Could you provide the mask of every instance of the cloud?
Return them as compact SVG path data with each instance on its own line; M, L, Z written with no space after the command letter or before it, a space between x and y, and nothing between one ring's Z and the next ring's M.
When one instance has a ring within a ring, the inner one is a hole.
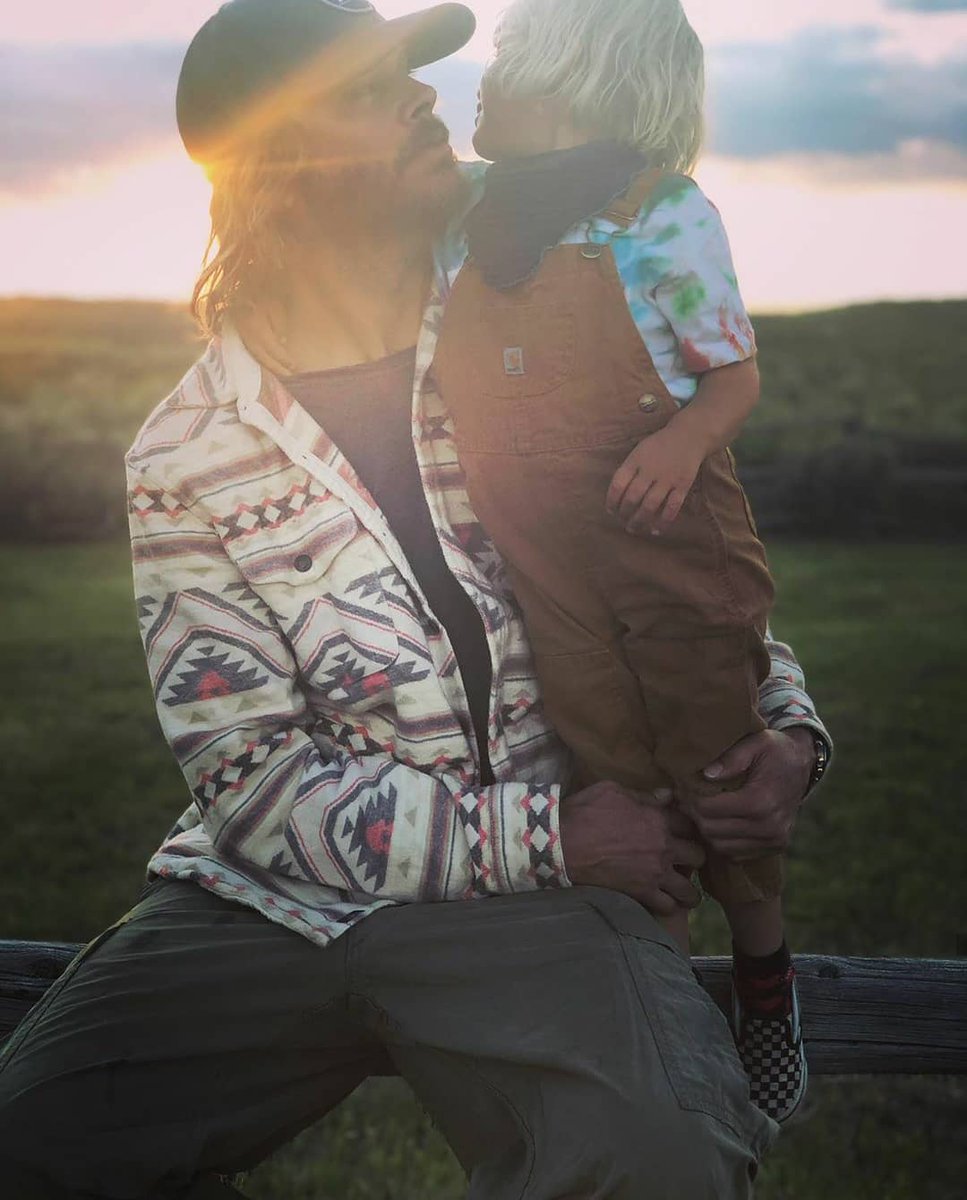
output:
M918 166L928 179L962 177L967 145L967 110L963 62L950 57L928 65L892 51L877 27L808 29L780 42L717 45L709 50L710 114L709 151L718 155L756 161L786 156L828 173L831 163L841 163L851 176L907 177ZM141 43L90 46L0 45L0 191L29 193L56 187L64 175L79 168L105 166L162 146L178 144L174 120L174 92L183 49L178 43ZM480 65L454 57L420 73L439 90L438 111L451 128L456 149L469 154ZM890 158L902 159L891 172ZM911 155L910 147L928 147Z
M707 147L710 153L741 159L795 162L799 171L813 167L823 179L911 181L919 171L923 180L967 177L967 100L963 91L964 63L950 59L929 65L885 53L881 32L871 28L838 29L832 27L808 30L783 42L724 45L708 52L710 128ZM469 150L474 124L474 99L481 68L470 62L452 58L420 72L439 92L438 110L451 129L454 146L464 155Z
M745 172L752 172L758 181L797 187L854 190L861 188L936 186L967 180L967 151L944 143L910 140L889 153L857 154L827 153L784 153L760 159L745 159L710 155L700 165L700 174L712 165L726 164Z
M875 29L838 29L830 27L805 31L783 42L731 44L709 52L709 151L723 156L757 159L794 156L804 163L813 158L824 173L850 155L859 161L848 173L853 178L882 174L885 180L908 179L916 165L931 179L950 179L963 172L966 157L956 151L967 148L967 96L965 92L965 62L950 59L928 65L884 53L882 33ZM428 67L420 74L439 91L438 111L450 127L456 149L466 155L474 129L474 99L481 67L457 58Z
M967 97L964 86L965 62L950 58L929 65L884 52L882 33L874 28L835 29L831 27L807 30L780 44L752 43L719 47L709 58L710 106L710 148L718 153L751 159L789 153L880 155L897 151L904 143L914 140L967 146Z
M174 93L183 49L173 44L137 43L105 46L20 46L0 43L0 190L28 191L40 188L72 169L103 165L177 137L174 121Z
M887 6L892 9L926 13L937 12L949 12L967 10L967 0L887 0Z

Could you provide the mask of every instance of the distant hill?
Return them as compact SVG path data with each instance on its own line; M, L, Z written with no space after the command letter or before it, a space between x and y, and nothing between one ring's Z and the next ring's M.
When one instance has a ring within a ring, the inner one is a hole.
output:
M124 521L118 502L120 455L151 408L171 389L204 345L184 307L151 302L0 299L0 537L95 537L118 531ZM783 487L799 472L815 483L821 474L816 467L875 479L897 467L967 471L967 301L881 303L790 316L762 315L756 319L764 397L736 451L751 480L782 467ZM775 496L766 507L781 511Z
M755 319L763 381L763 401L750 426L750 432L780 427L787 445L791 438L828 443L842 433L866 427L911 439L966 439L967 429L967 300L951 301L880 303L791 316L762 316Z

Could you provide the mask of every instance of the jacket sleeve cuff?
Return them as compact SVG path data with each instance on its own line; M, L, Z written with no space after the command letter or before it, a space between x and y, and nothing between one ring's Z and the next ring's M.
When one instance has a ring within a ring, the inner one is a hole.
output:
M461 797L460 813L469 846L473 894L493 895L570 886L564 863L560 829L561 788L557 785L537 788L517 783L493 785Z

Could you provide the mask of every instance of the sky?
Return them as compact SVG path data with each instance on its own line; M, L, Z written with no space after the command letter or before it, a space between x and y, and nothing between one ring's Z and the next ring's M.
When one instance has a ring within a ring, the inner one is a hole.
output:
M755 311L793 311L869 300L967 296L967 0L685 0L684 7L707 49L709 137L695 177L724 215L746 304ZM182 300L189 294L207 239L207 186L201 171L186 158L174 129L173 100L179 64L193 33L217 6L217 0L92 0L35 0L5 13L0 48L0 294L143 297ZM460 54L423 72L439 91L438 111L451 127L457 151L469 156L476 88L503 0L470 0L478 19L478 34ZM405 0L382 0L377 9L389 18L427 6Z

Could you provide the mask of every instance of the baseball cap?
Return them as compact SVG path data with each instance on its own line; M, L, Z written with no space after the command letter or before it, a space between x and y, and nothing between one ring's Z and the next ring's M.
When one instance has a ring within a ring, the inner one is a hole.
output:
M267 106L296 80L324 83L352 71L354 65L400 48L412 70L443 58L461 48L472 36L476 23L473 13L461 3L445 3L389 21L379 15L369 0L228 0L198 31L187 49L178 82L175 108L180 135L190 156L199 161L210 159L229 147L247 115Z

